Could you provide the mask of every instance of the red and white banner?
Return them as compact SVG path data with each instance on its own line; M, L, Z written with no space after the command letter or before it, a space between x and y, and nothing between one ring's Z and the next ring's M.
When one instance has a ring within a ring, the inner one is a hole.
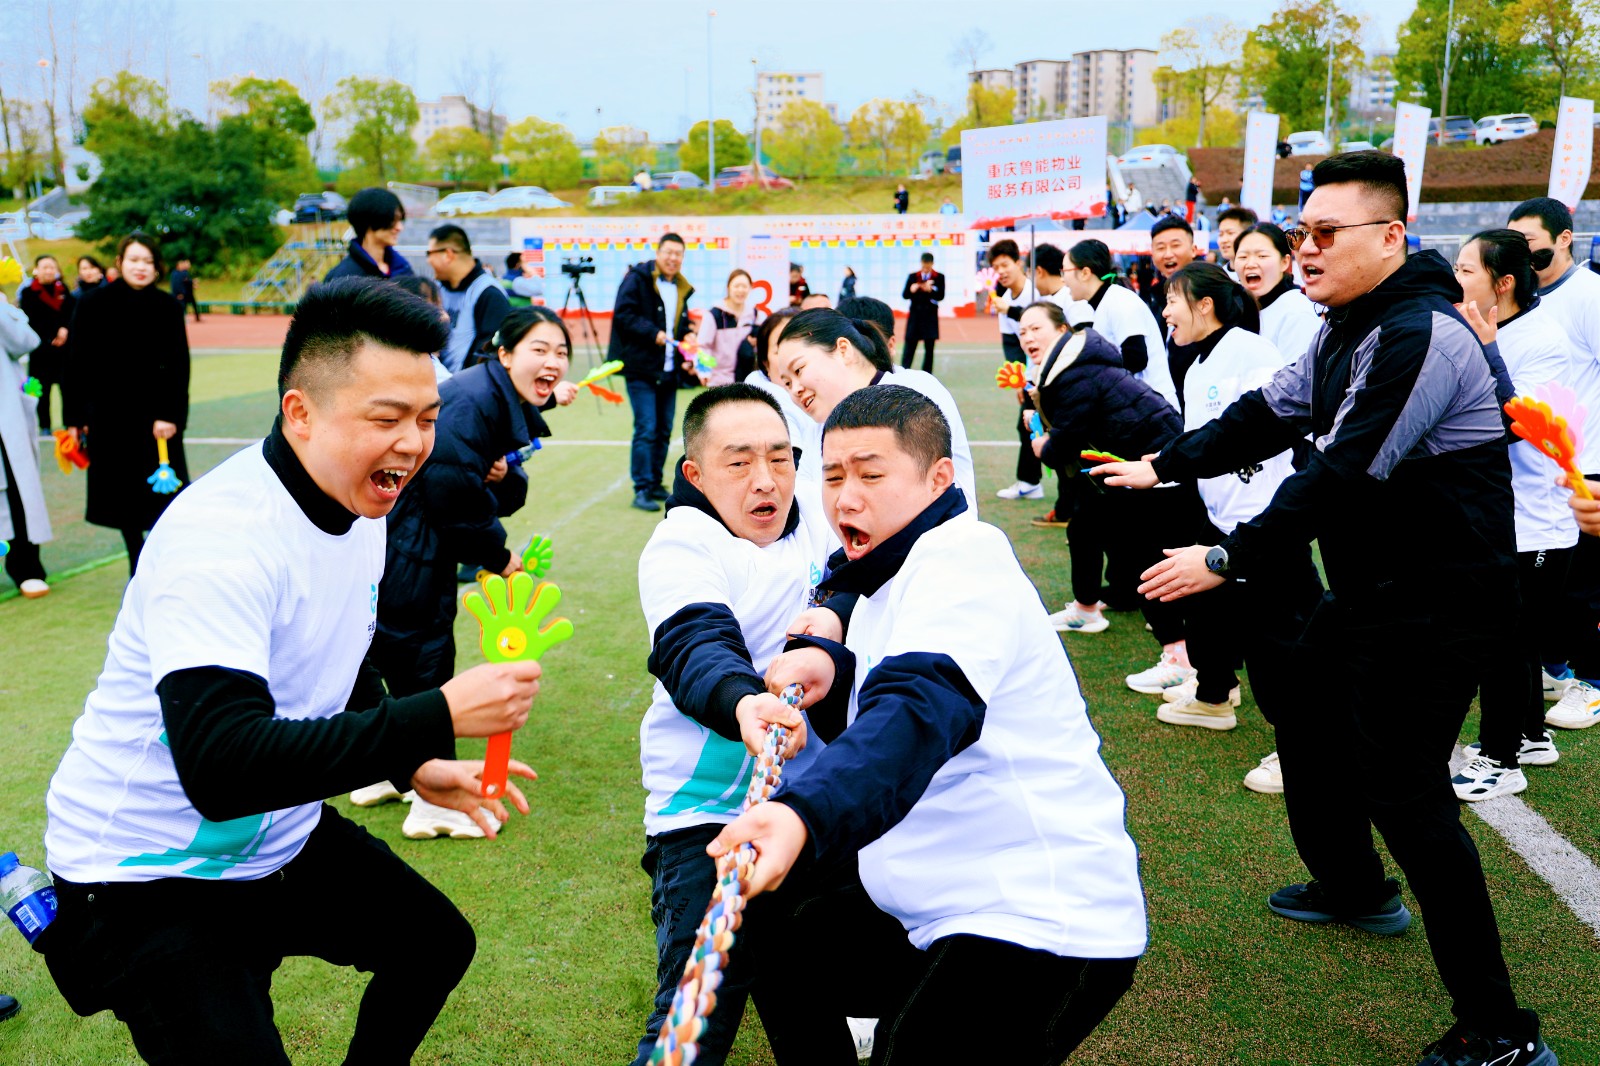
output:
M1007 228L1023 217L1070 219L1104 216L1106 209L1106 118L1100 116L964 130L961 134L963 207L973 229Z
M755 291L755 307L765 314L788 306L789 288L790 241L766 234L749 235L742 243L743 268L750 274Z
M1548 191L1548 196L1561 202L1574 210L1583 197L1591 171L1593 141L1594 100L1562 96L1558 115Z
M1275 114L1251 110L1247 116L1240 205L1255 211L1259 219L1271 218L1273 188L1280 118Z
M1409 207L1406 222L1416 221L1422 183L1424 161L1428 138L1428 125L1432 109L1409 103L1399 103L1396 108L1393 154L1404 161L1407 181Z

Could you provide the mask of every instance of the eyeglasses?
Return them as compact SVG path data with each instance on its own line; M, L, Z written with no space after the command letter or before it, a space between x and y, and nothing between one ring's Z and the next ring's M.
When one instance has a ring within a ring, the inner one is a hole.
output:
M425 253L425 258L430 258L435 255L451 251L452 249L444 247L428 249Z
M1298 251L1307 238L1312 238L1318 248L1324 250L1331 248L1335 240L1336 233L1341 230L1377 225L1390 225L1395 220L1378 220L1364 223L1341 225L1319 225L1308 228L1298 226L1285 232L1284 236L1292 250Z

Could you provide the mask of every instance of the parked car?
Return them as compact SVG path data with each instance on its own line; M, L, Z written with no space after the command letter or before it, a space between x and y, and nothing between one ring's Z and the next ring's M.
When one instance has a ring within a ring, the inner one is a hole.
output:
M571 206L568 202L559 199L538 186L514 186L502 190L490 197L475 208L473 213L491 213L511 209L526 210L530 209L539 210Z
M1538 122L1530 115L1523 113L1506 114L1486 116L1478 121L1475 128L1475 138L1478 145L1491 145L1528 136L1538 131Z
M297 223L344 220L347 216L348 202L337 192L304 193L298 197L292 209L292 220Z
M1333 153L1326 136L1320 131L1300 131L1291 133L1285 140L1290 147L1290 156L1317 155L1328 155Z
M26 239L31 231L32 238L50 241L67 239L73 236L72 226L63 226L56 217L40 211L28 211L26 223L22 211L0 214L0 237L17 240Z
M1181 154L1174 147L1164 144L1151 144L1153 145L1136 146L1118 159L1118 166L1143 165L1161 165L1181 159Z
M946 157L944 152L937 150L931 150L919 156L918 172L923 175L939 174L945 172L945 163Z
M715 183L716 188L741 189L750 187L758 183L752 165L725 168L717 172ZM763 168L760 177L761 186L768 189L794 189L794 183L788 179L773 174L769 169Z
M960 145L950 147L946 152L945 161L945 172L958 175L962 173L961 160L961 150Z
M440 217L448 217L474 213L475 209L491 198L491 194L483 191L462 191L452 193L440 199L434 206L434 213Z
M1339 142L1339 152L1366 151L1375 150L1376 146L1367 140L1348 140Z
M591 188L588 198L589 206L603 206L620 202L628 197L640 195L641 190L637 185L620 185L598 186Z
M698 189L706 187L706 182L693 172L681 170L652 174L652 190L656 191L672 189Z
M1429 139L1438 144L1456 144L1474 141L1476 134L1476 127L1470 116L1458 115L1431 118L1428 127ZM1443 136L1440 135L1441 121L1443 125Z

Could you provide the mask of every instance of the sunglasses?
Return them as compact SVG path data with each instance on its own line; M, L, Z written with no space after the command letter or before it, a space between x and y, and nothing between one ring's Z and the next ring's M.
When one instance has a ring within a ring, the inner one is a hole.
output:
M1319 249L1325 250L1331 248L1336 238L1336 233L1341 230L1377 225L1389 225L1394 220L1378 220L1364 223L1340 225L1319 225L1308 228L1298 226L1292 229L1285 231L1284 235L1291 249L1298 251L1307 238L1311 238Z

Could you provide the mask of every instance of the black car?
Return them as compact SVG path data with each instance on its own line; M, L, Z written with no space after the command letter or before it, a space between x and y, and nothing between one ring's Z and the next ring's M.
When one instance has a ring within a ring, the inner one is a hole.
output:
M300 194L292 209L293 222L300 223L343 220L347 218L348 203L340 194L333 192Z

